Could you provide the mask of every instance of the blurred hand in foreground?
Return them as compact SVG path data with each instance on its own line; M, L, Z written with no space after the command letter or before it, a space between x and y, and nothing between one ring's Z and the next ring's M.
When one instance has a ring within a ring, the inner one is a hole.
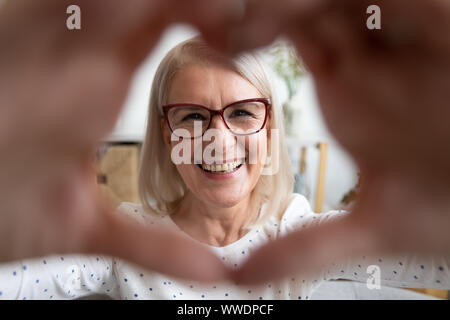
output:
M228 42L215 42L235 52L267 44L280 34L288 36L295 44L302 58L314 77L322 111L329 129L354 159L360 168L362 180L361 192L353 210L346 218L308 230L294 233L261 249L234 276L239 282L258 282L298 272L308 272L341 258L379 253L397 253L402 252L448 254L450 250L450 45L450 2L443 0L406 0L372 1L360 0L330 1L321 0L277 1L250 1L245 19L231 27ZM367 7L376 3L381 9L382 30L370 30L366 27Z
M16 0L4 3L0 10L0 151L2 155L0 174L1 213L0 218L1 249L0 259L4 261L58 252L103 253L124 258L157 271L200 280L216 280L227 276L227 271L217 259L194 243L168 233L139 226L119 215L98 194L90 164L90 155L97 142L111 129L123 103L133 72L154 45L163 29L171 22L184 21L196 24L217 47L230 30L230 44L236 52L269 43L276 35L285 34L293 40L315 79L322 109L330 129L359 165L363 181L358 202L349 216L334 223L293 234L260 250L234 277L239 281L252 282L275 278L299 271L307 272L342 257L373 252L449 252L450 202L448 196L450 189L450 130L448 124L450 109L445 107L450 97L450 42L444 31L450 28L450 6L445 0L415 1L398 0L382 1L348 0L342 1L309 0L251 1L243 24L228 24L226 7L221 1L190 1L188 6L182 2L133 0L123 4L104 0L77 2L83 9L83 29L76 32L67 31L62 15L70 2L51 0L36 2ZM382 30L369 30L365 28L366 9L369 4L379 4L382 10Z
M0 170L0 262L55 253L101 253L117 256L163 273L200 280L218 280L226 275L226 269L217 258L197 244L167 232L143 227L119 214L100 195L97 188L90 155L101 138L112 129L128 90L133 72L154 46L164 28L172 22L184 21L219 32L226 12L222 2L197 0L188 2L133 0L129 1L81 0L76 2L82 10L82 30L70 31L66 28L67 10L72 1L56 0L31 1L25 0L4 1L0 7L0 152L2 156Z

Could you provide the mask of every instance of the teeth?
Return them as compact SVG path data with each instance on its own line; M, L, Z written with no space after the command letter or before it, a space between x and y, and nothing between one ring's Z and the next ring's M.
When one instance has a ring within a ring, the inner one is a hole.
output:
M212 165L205 164L201 164L202 168L208 171L215 172L230 172L234 170L235 168L243 163L243 160L238 160L238 161L222 164L210 164Z

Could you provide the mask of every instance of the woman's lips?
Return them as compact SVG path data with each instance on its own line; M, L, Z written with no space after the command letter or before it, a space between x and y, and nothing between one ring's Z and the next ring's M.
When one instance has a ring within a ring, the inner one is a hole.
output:
M211 164L204 164L206 163L199 164L200 168L208 172L216 173L223 174L221 173L226 173L234 171L234 170L245 162L245 158L241 158L243 159L237 159L232 161L228 161L224 163L216 164L215 163Z
M208 178L216 180L228 179L233 178L238 175L242 168L245 164L245 162L241 162L238 166L234 167L231 171L218 171L214 172L212 171L208 171L202 168L202 165L196 165L201 172Z

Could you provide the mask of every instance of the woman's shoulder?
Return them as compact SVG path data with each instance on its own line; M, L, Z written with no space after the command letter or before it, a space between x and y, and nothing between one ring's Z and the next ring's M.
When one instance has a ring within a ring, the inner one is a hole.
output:
M167 215L160 215L152 210L146 210L140 203L126 202L122 202L116 209L119 213L124 214L142 224L159 224L164 222Z
M306 197L300 194L293 193L290 200L288 205L281 218L280 226L283 231L287 232L292 229L305 228L314 224L319 224L324 222L335 217L339 217L346 213L346 211L340 210L334 210L324 213L315 213Z
M282 215L282 220L285 221L290 220L293 218L303 216L301 217L305 217L312 216L314 213L311 207L309 202L305 196L295 193L290 194L290 198L285 210Z

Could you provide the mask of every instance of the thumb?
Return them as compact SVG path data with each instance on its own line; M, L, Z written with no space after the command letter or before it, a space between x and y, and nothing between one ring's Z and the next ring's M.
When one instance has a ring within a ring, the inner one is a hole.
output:
M118 212L109 211L103 213L100 225L89 242L89 251L106 254L112 256L121 258L151 270L172 276L204 282L223 280L229 276L226 268L217 256L216 256L203 245L167 229L141 225L128 216Z
M261 248L238 270L232 273L232 277L238 284L253 284L280 279L300 272L307 275L317 271L337 260L344 259L363 252L368 254L376 250L374 237L350 217L345 217L336 221L294 232Z
M228 278L228 272L221 260L203 245L187 237L168 229L141 224L135 219L118 210L114 209L108 198L102 194L96 184L92 158L92 154L88 154L82 163L83 180L78 189L83 189L76 193L77 197L72 202L77 208L71 217L73 221L78 221L78 229L82 232L72 236L73 241L68 241L63 250L67 252L76 251L88 254L103 254L119 258L157 272L181 278L191 279L197 281L205 282L222 280ZM95 202L86 201L90 197L94 197ZM75 213L90 213L83 216Z

